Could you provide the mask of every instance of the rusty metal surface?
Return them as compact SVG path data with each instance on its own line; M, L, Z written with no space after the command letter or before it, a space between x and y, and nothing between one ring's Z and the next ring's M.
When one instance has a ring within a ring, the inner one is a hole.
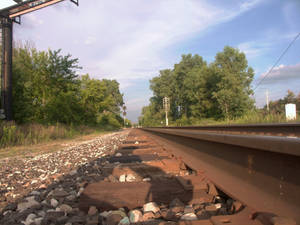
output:
M299 154L300 148L299 139L287 139L282 138L266 139L256 136L243 141L248 145L234 144L240 140L243 136L231 135L215 138L220 141L215 142L213 136L216 134L210 134L210 138L202 139L195 130L190 132L184 130L158 129L143 129L165 148L171 148L175 155L182 157L185 163L193 169L198 170L202 170L204 174L226 193L239 200L259 212L270 213L295 219L300 224L300 158ZM259 142L262 146L266 142L264 150L256 148ZM277 153L274 149L278 149Z
M225 134L205 132L193 130L185 129L175 130L167 128L152 128L151 131L174 135L188 137L208 141L216 142L226 144L235 145L243 147L253 148L258 150L262 150L280 153L293 155L300 156L299 145L300 147L300 138L290 137L261 136L255 135L243 135Z
M279 123L277 124L248 124L226 125L222 125L200 126L192 126L170 127L166 127L169 129L186 129L193 130L210 132L227 133L254 134L274 136L287 136L300 137L300 123ZM159 127L162 128L167 128L165 127Z

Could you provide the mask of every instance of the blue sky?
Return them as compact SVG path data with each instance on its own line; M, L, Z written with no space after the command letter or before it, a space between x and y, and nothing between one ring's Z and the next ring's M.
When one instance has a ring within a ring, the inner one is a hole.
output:
M14 25L14 41L29 41L41 50L61 48L64 53L69 53L80 60L80 64L83 68L79 73L88 73L95 78L106 78L117 79L124 94L129 119L136 121L143 106L147 105L152 93L149 89L149 80L158 74L161 69L172 68L175 63L179 62L182 54L192 53L201 55L207 62L212 62L217 52L221 51L226 44L238 48L246 54L249 65L255 69L253 88L272 66L287 46L300 31L300 0L228 0L224 1L220 0L129 0L125 1L119 0L110 1L98 0L80 0L79 8L68 1L22 16L22 25ZM300 93L300 37L287 53L274 70L255 91L255 98L257 106L261 107L265 102L265 93L267 89L271 99L276 99L285 95L288 89ZM0 7L11 0L1 0Z

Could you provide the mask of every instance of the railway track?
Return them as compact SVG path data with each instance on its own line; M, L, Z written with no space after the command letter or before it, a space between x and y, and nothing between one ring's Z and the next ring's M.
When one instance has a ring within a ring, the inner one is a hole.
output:
M108 158L103 168L103 172L106 178L102 181L88 185L80 197L80 208L87 213L92 205L104 213L103 222L109 224L124 224L135 222L147 224L167 224L173 222L183 224L295 224L300 222L299 214L300 210L300 142L295 132L281 131L275 126L266 128L257 128L253 126L252 135L247 135L244 127L238 127L233 129L244 129L243 134L238 130L228 132L203 131L201 127L159 128L138 129L132 130L128 138L113 157ZM268 135L261 135L263 129L268 129ZM299 126L294 124L295 129L299 131ZM295 138L290 138L291 134ZM124 211L123 215L120 211Z
M212 225L228 224L237 225L268 225L299 224L300 198L300 171L299 138L292 132L274 131L269 126L267 135L259 128L251 127L257 130L249 134L244 126L244 131L221 131L217 129L206 131L199 127L130 129L117 133L102 140L96 140L66 149L58 153L38 156L34 159L19 161L10 160L2 171L0 191L0 201L3 209L0 213L0 224L49 225L63 224L72 225L85 224L89 225L104 224L108 225L145 224L189 224ZM25 178L31 174L32 179ZM20 198L14 198L18 193Z

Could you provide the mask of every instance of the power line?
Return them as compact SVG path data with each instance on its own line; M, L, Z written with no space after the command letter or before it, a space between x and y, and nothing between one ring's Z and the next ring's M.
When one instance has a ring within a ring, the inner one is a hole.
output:
M273 70L277 65L282 58L293 44L297 39L300 35L300 31L296 36L284 51L280 56L272 67L267 73L260 81L253 90L254 92L257 88L265 79Z

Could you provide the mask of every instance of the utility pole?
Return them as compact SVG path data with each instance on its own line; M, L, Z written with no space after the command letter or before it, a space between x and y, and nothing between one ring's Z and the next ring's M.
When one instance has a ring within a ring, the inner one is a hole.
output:
M124 129L126 125L126 123L125 125L126 117L126 109L127 109L125 105L124 104L122 108L123 110L123 115L124 125Z
M269 113L269 93L267 89L266 94L266 102L267 110Z
M168 126L168 112L170 109L170 101L168 97L164 97L163 100L163 107L165 111L165 114L166 126Z

